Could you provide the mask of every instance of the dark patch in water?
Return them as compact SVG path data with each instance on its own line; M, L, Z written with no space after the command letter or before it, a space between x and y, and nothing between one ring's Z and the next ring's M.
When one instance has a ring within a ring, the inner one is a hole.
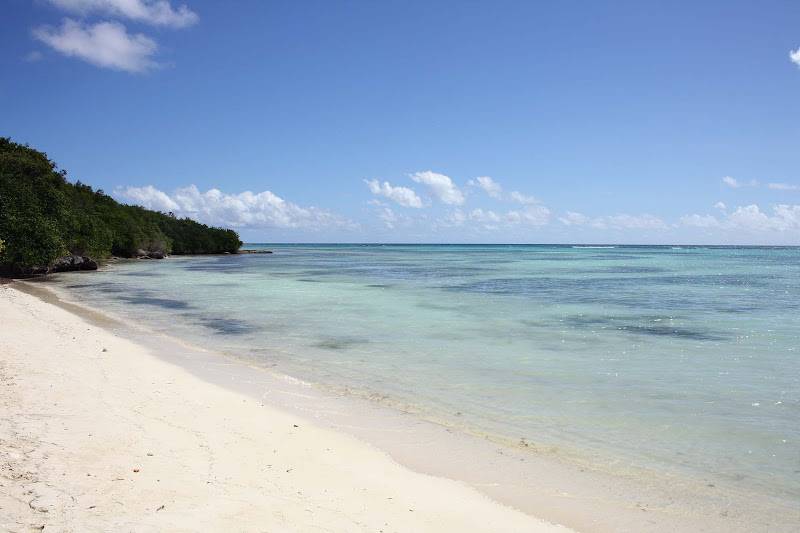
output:
M620 266L615 266L600 270L601 273L624 274L634 274L657 273L669 272L667 270L659 267L635 266L629 266L624 265Z
M211 272L232 273L234 270L228 265L194 265L192 266L187 266L185 269L189 271L198 272Z
M240 335L250 333L257 330L258 328L244 321L234 319L220 318L211 318L207 319L201 319L200 323L204 326L215 331L217 334L226 335Z
M305 278L300 278L302 279L297 279L298 282L315 283L321 283L321 280Z
M115 284L106 282L102 282L98 283L85 283L64 285L67 289L82 289L86 288L106 292L116 292L119 290Z
M73 284L71 285L66 285L66 288L71 289L93 288L101 286L98 284Z
M721 337L699 331L682 328L677 328L667 325L659 325L655 326L647 325L625 325L617 327L618 329L628 331L635 333L650 335L672 337L676 337L693 340L714 341L725 340Z
M116 295L120 293L122 289L118 286L111 284L101 285L96 286L96 290L100 292Z
M647 317L651 322L634 324L629 322L636 318L612 317L567 317L563 322L568 326L579 328L587 328L598 327L602 329L612 329L637 334L679 338L691 340L710 341L721 341L725 338L707 331L676 326L669 324L669 317Z
M728 312L745 312L779 306L782 310L800 308L800 298L787 298L783 291L773 292L774 299L754 297L757 293L743 292L748 288L771 286L763 277L729 275L671 276L644 276L633 279L624 276L612 277L567 277L549 276L522 278L504 278L484 279L453 284L439 285L434 288L446 291L497 295L524 298L544 302L590 304L621 306L633 309L659 308L665 311L683 311L694 310ZM731 296L721 299L710 292L697 289L706 287L727 287L738 292L740 305L731 305Z
M333 275L334 274L340 274L345 271L350 270L348 269L335 268L337 269L323 270L320 269L316 270L308 270L302 273L305 275L312 277Z
M119 299L132 304L141 305L151 305L169 309L187 309L191 307L189 303L184 301L160 298L155 298L143 296L124 296L119 298Z
M366 285L366 287L371 288L390 288L393 286L389 284L368 284L370 285Z
M659 276L646 277L636 280L637 283L645 283L659 285L701 285L706 286L710 285L715 286L742 286L763 287L770 284L761 276L750 274L745 275L705 275L689 276L685 275Z
M199 258L197 262L192 262L183 266L186 270L204 272L220 272L231 273L243 270L240 263L233 263L233 261L226 256L221 258L217 258L213 260L207 258L200 260Z
M367 342L366 340L362 339L347 337L341 338L330 338L324 339L312 344L313 347L334 350L342 350L350 348L356 345L363 344Z

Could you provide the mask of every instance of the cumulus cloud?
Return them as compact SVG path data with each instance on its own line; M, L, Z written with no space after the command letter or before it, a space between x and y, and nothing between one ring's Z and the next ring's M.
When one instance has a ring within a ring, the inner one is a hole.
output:
M791 61L798 65L800 68L800 48L798 48L798 50L794 52L790 51L789 56Z
M456 209L446 215L442 221L444 226L454 226L458 227L464 225L468 218L466 214L460 209Z
M551 214L550 210L543 206L531 206L520 210L510 211L505 214L505 219L509 221L512 224L522 224L528 226L540 227L548 224Z
M732 177L728 176L727 176L722 179L724 183L734 188L738 188L742 186L742 185L739 181Z
M539 203L539 200L533 196L525 195L517 191L512 191L509 196L510 200L522 204L528 204Z
M114 192L115 196L129 202L151 209L174 212L177 216L190 218L209 225L242 228L298 228L315 230L335 226L354 229L355 223L327 210L314 207L303 207L285 200L268 191L257 193L247 191L236 194L228 194L216 189L201 193L194 184L167 194L151 186L118 188Z
M34 37L67 56L77 57L97 66L130 72L144 72L158 65L150 58L158 51L156 42L142 34L128 34L124 26L115 22L102 22L87 26L70 19L65 19L60 28L45 26L33 30Z
M498 213L494 211L477 208L471 211L467 217L471 221L486 224L487 229L499 229L503 227L516 226L521 226L540 227L548 224L551 213L549 209L543 206L533 206L518 210L511 210L504 213Z
M140 188L128 187L124 189L115 191L115 195L123 197L126 200L153 210L164 212L177 212L181 210L181 206L166 194L150 185Z
M731 187L735 188L739 188L745 186L745 185L754 187L758 187L759 183L757 180L753 179L746 183L729 176L726 176L721 180L726 184Z
M397 216L392 209L388 208L383 208L378 214L378 218L380 218L388 229L394 229L395 225L397 221Z
M800 186L792 184L782 183L769 183L768 186L769 189L780 190L796 190L800 188Z
M720 226L720 221L712 215L706 215L704 216L696 214L686 215L679 219L678 225L702 228L715 228Z
M364 180L372 193L389 199L402 206L407 207L422 208L424 205L420 197L412 189L404 187L393 187L386 181L380 184L376 178L372 180Z
M622 214L606 217L609 226L616 229L666 229L668 226L662 219L653 215L647 214L635 216L635 215Z
M426 185L431 195L443 203L453 205L462 205L466 202L463 194L448 176L428 171L415 173L409 176L416 182Z
M469 180L468 185L475 186L485 191L489 196L498 200L505 200L525 205L530 204L539 203L539 200L533 196L525 195L518 191L512 191L508 196L503 195L503 187L497 182L490 177L479 177L474 180Z
M558 217L558 220L563 224L567 226L586 226L604 230L606 226L600 218L592 218L577 212L567 211L564 216Z
M724 210L727 208L726 204L722 202L718 202L718 203L714 205L714 208L722 210Z
M800 230L800 205L777 205L773 207L773 212L771 216L761 211L756 204L745 206L740 206L734 212L727 215L723 218L718 218L711 215L702 216L697 214L682 216L677 225L707 228L717 228L729 230L760 231L776 231L783 232L787 231Z
M495 223L500 222L501 218L498 214L491 210L484 211L484 210L480 208L476 208L469 213L469 219L474 221L486 223L487 222Z
M469 185L478 187L486 192L489 196L497 199L501 199L503 189L501 185L493 180L491 177L478 177L474 180L469 180Z
M100 67L135 73L145 72L160 65L152 59L159 48L155 40L143 34L129 34L124 26L118 21L102 21L91 24L66 17L60 27L44 26L33 29L33 36L57 51L69 57L75 57ZM199 16L185 5L174 9L168 0L46 0L52 5L62 10L84 16L96 13L118 19L127 19L156 26L179 28L190 26L198 22Z
M785 231L800 228L800 206L777 205L773 207L773 216L769 216L762 212L757 205L748 205L750 206L740 207L728 217L727 224L735 228L759 230L770 230Z
M396 213L391 208L385 207L377 211L376 215L384 224L386 228L392 230L396 228L397 226L408 227L412 226L415 222L414 218L402 213ZM422 220L426 219L424 214L417 219Z
M668 225L660 218L649 214L638 215L620 214L593 218L576 212L567 211L566 215L558 218L561 223L567 226L582 226L591 227L597 229L667 229Z
M190 26L197 23L199 19L198 15L190 10L185 4L174 10L168 0L47 0L53 5L63 10L84 15L91 13L99 13L120 18L125 18L157 26L165 26L179 28Z

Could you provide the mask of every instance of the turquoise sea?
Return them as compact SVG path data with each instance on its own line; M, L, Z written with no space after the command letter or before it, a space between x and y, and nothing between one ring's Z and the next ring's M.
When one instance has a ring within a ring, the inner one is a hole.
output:
M246 245L271 250L274 254L178 257L162 261L119 261L94 274L56 276L49 284L74 300L193 343L234 355L330 391L348 392L463 431L501 442L551 446L581 461L607 465L632 465L650 472L742 489L765 501L796 510L800 497L800 248L523 245L289 245Z

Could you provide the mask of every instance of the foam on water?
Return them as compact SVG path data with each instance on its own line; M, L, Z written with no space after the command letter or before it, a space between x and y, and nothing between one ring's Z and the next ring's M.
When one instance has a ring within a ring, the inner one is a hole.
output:
M791 506L800 499L800 386L800 249L656 247L274 245L270 255L175 257L165 261L116 263L104 271L82 276L59 275L52 283L74 298L165 332L264 365L327 390L348 391L466 431L524 445L554 446L562 453L593 464L634 466L650 472L674 475L699 484L731 485Z

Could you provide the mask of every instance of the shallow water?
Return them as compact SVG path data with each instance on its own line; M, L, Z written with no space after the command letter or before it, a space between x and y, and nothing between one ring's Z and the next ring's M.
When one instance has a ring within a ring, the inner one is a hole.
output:
M800 499L800 249L526 246L274 245L270 255L175 257L168 260L119 262L93 275L55 277L50 283L71 298L203 346L230 353L329 389L354 393L466 431L524 445L555 447L578 460L611 468L632 466L702 484L710 479L792 506Z

